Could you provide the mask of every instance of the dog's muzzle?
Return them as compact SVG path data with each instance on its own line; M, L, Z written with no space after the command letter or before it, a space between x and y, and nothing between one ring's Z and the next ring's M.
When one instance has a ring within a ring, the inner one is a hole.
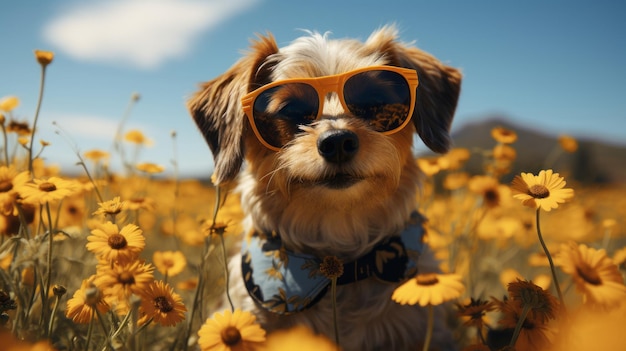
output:
M350 161L357 153L359 148L359 140L357 135L353 131L342 129L333 129L323 132L318 138L317 143L318 153L328 162L339 164Z

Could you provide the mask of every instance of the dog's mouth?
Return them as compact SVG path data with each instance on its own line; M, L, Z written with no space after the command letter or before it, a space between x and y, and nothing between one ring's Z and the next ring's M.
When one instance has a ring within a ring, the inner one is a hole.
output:
M358 176L352 174L344 173L337 173L318 180L316 184L321 185L331 189L344 189L349 187L359 182L365 178Z

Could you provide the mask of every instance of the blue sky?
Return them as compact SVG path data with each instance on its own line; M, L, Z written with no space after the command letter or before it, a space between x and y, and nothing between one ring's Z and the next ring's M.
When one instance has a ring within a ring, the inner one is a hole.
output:
M125 130L140 128L155 145L139 154L139 161L162 164L171 173L171 160L176 156L183 176L208 176L213 168L209 150L185 109L184 103L200 82L211 79L228 69L240 56L256 33L272 32L282 47L303 33L299 29L331 31L334 38L350 37L364 39L376 28L389 23L397 23L402 41L414 41L416 45L464 72L464 81L453 130L489 115L506 115L515 122L556 135L565 133L580 137L593 137L626 144L626 3L619 1L377 1L179 0L60 0L56 1L22 0L4 4L0 17L0 30L3 38L0 59L0 96L17 95L22 103L14 113L18 120L32 121L36 104L40 69L33 57L33 49L53 50L57 56L47 70L46 88L37 137L53 143L44 152L44 157L68 172L77 172L74 144L81 152L96 148L110 150L115 131L132 93L140 93L141 99L133 109ZM56 134L53 120L61 126L71 141ZM170 135L172 130L177 132L176 155Z

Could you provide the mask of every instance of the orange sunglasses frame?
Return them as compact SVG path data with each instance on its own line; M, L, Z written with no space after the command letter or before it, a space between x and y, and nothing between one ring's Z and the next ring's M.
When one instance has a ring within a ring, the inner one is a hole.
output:
M381 132L382 134L387 135L393 134L405 127L409 122L413 113L416 99L416 89L419 84L417 72L413 69L391 66L382 65L366 67L335 75L309 78L296 78L277 81L260 87L245 95L241 100L243 110L247 117L258 140L266 147L274 151L278 151L281 149L266 142L259 132L254 121L253 109L252 107L257 97L265 91L274 87L289 83L304 83L314 88L318 94L319 102L318 112L315 120L318 120L323 113L324 101L327 94L331 92L336 92L345 111L349 111L344 98L343 88L346 81L350 78L357 74L369 71L388 71L398 73L405 79L409 86L410 94L410 104L408 116L404 122L398 127L392 130Z

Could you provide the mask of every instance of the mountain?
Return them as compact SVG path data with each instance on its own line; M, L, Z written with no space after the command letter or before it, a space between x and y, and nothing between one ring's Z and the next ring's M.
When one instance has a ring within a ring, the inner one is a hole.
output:
M474 123L469 123L463 126L452 134L454 147L463 147L473 151L479 149L488 150L495 146L496 142L491 135L491 130L499 126L515 131L518 137L516 142L511 145L517 152L517 158L507 178L511 178L515 175L524 172L530 172L536 174L543 169L552 169L573 180L585 183L626 183L626 145L612 144L596 139L577 138L578 150L571 154L563 151L558 142L558 136L521 126L502 116L492 116ZM473 152L471 157L467 164L467 169L470 173L477 174L482 173L482 158Z

